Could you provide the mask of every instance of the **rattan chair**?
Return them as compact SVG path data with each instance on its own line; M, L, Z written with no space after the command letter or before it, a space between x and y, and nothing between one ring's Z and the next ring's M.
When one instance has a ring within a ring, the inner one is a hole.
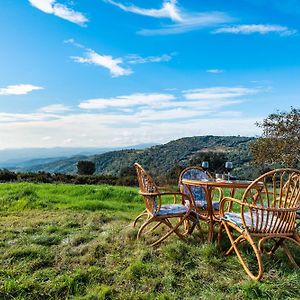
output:
M262 252L272 256L276 250L281 246L294 266L299 267L294 259L285 242L291 241L300 247L300 238L296 228L296 213L300 206L300 171L293 169L276 169L261 176L251 183L244 193L241 200L229 197L222 198L220 208L220 215L222 219L219 234L219 244L221 241L221 235L224 227L232 245L226 253L227 255L235 251L243 267L248 275L255 280L260 280L263 274ZM255 254L257 262L257 266L252 265L249 267L238 247L244 241L248 242L252 248ZM239 207L240 212L226 211L225 207L232 207L232 204ZM272 245L267 248L264 243L268 240ZM238 233L237 237L233 237L233 229ZM252 271L258 267L258 270Z
M212 192L218 191L219 195L218 201L213 201L210 203L207 199L207 195L204 188L201 186L190 186L185 185L182 181L183 179L200 180L213 180L213 178L209 172L205 172L201 167L192 166L184 169L180 174L178 183L179 189L182 193L189 195L192 201L193 208L199 216L199 218L207 222L211 228L210 232L214 231L213 230L214 223L219 223L219 213L220 201L223 197L223 189L215 187ZM210 196L213 198L213 195Z
M133 164L136 168L139 185L140 193L143 197L146 208L136 219L135 222L143 216L146 216L146 220L141 226L136 237L139 239L147 234L152 233L152 237L155 236L155 241L150 242L153 247L159 244L173 233L175 233L179 238L183 239L186 235L191 234L194 229L199 223L198 217L192 210L191 200L190 200L189 196L179 192L160 192L150 175L137 163ZM166 196L173 196L173 204L163 204L162 198ZM159 235L156 230L163 226L168 230L160 235ZM156 224L145 233L145 228L152 223ZM189 201L190 205L185 205L185 201ZM175 203L180 199L180 203Z

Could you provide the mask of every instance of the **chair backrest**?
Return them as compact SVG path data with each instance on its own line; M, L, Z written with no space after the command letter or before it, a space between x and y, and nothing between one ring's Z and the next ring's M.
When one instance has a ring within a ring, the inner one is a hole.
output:
M191 192L192 194L192 198L196 201L206 201L206 198L204 188L200 186L190 186L190 190L185 184L182 183L182 179L201 180L208 180L212 179L212 177L209 173L204 171L201 167L193 166L192 167L188 167L184 169L181 173L179 177L179 189L184 193L190 196Z
M244 193L241 201L249 205L241 207L244 214L247 210L251 217L252 227L252 231L260 232L287 233L294 231L295 227L296 212L300 205L300 171L295 169L277 169L264 174L251 183Z
M155 214L158 208L157 199L157 195L146 195L150 193L154 193L158 194L159 190L152 178L138 163L135 163L134 166L136 170L137 174L140 192L144 199L145 204L147 211L153 214Z

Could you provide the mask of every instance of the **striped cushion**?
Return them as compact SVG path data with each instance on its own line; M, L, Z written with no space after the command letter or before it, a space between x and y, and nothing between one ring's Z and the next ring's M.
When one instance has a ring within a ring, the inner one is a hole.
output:
M167 205L161 205L160 209L156 214L156 216L175 215L180 214L184 214L187 212L188 208L185 206L181 204L169 204Z
M279 221L282 225L282 221L278 220L278 218L275 214L273 218L270 212L268 220L267 218L267 212L259 213L255 211L253 211L252 216L252 221L250 212L244 213L244 217L246 226L248 230L253 231L255 230L256 226L257 225L258 225L258 229L264 231L268 231L274 229L275 225L277 227ZM242 218L240 213L226 212L224 215L223 220L230 222L236 225L241 229L245 229L244 224L243 226ZM282 228L286 227L283 223Z

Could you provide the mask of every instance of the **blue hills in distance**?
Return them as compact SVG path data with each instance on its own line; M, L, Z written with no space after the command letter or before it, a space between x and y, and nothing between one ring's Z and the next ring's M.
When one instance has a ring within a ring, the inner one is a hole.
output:
M235 171L241 170L245 173L249 168L249 163L251 160L251 155L249 149L249 145L255 138L251 137L231 136L196 136L192 137L186 137L171 141L165 144L155 145L140 145L121 148L102 148L98 149L78 148L61 148L37 150L31 151L32 156L36 153L40 156L38 157L17 162L5 168L19 172L40 172L76 174L77 169L76 165L79 160L89 160L94 162L96 167L95 175L109 175L118 176L123 168L130 167L137 161L155 176L165 175L178 165L182 166L186 166L192 161L196 161L208 152L213 152L223 154L224 159L232 161L235 167ZM57 157L50 157L49 153L56 153ZM0 169L4 164L0 162ZM40 157L48 154L48 157ZM17 156L19 160L22 159Z
M0 149L0 168L6 168L12 170L25 170L36 165L41 165L54 162L60 160L67 159L74 156L82 159L91 155L100 154L107 152L120 150L125 149L144 149L150 147L155 144L140 144L131 146L123 147L112 147L108 148L92 147L65 147L43 148L31 148L9 149Z

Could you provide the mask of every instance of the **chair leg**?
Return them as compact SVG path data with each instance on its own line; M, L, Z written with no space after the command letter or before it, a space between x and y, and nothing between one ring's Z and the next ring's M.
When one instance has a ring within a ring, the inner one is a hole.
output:
M143 212L136 217L133 223L133 227L135 227L137 222L142 216L147 215L148 215L148 213L146 209L143 211Z
M184 234L183 234L184 236L192 234L195 228L196 228L197 226L201 233L200 221L198 216L196 212L191 212L189 216L190 217L186 219L184 223L185 229L186 230Z
M299 269L299 266L294 259L294 258L289 249L283 242L282 244L282 248L283 246L284 251L289 259L292 265L297 269Z
M143 223L138 232L137 236L137 240L139 240L145 227L149 224L154 221L154 220L153 216L152 218L148 219Z
M269 255L271 255L281 246L289 259L291 263L295 268L299 268L299 266L294 259L294 258L286 244L285 245L284 240L289 240L293 242L297 245L300 246L300 238L297 233L293 236L295 237L281 237L273 246L270 251L264 251ZM263 246L264 242L268 239L271 239L267 237L263 237L259 242L259 248L261 252L264 250L265 250ZM273 239L275 238L270 238Z
M161 222L168 226L172 231L174 227L173 226L171 222L169 221L171 220L166 219ZM181 239L184 239L185 238L185 234L180 233L178 230L178 227L175 231L174 229L174 233L178 235L177 236ZM180 222L184 224L186 220L183 222L181 222L181 218L179 222Z
M273 238L265 237L261 239L260 240L258 246L258 247L261 252L262 253L266 253L268 255L273 255L276 251L282 244L283 242L283 238L281 238L277 241L272 237ZM270 248L272 249L268 250L264 247L264 242L269 239L275 240L273 241L275 242L274 245Z
M218 246L221 250L221 243L223 231L224 229L224 224L223 226L222 221L219 226L218 237Z
M263 274L263 266L262 261L261 254L250 235L247 235L241 234L241 236L236 239L234 239L227 224L223 222L226 232L230 240L232 246L231 247L227 252L234 250L237 255L239 260L243 267L245 271L251 279L256 280L260 280ZM252 248L256 256L257 261L258 265L258 271L257 275L254 275L250 270L247 264L243 258L237 246L237 240L240 241L244 239L248 241Z
M180 225L182 225L185 220L189 217L189 215L185 215L182 219L182 220L177 223L175 227L174 228L168 219L168 221L170 225L170 229L169 232L168 232L162 237L157 241L151 244L151 246L155 246L159 244L168 237L174 232L178 235L180 238L180 235L184 238L185 237L181 235L180 233L179 235L178 234L178 232L176 232Z
M145 235L151 232L152 231L153 231L157 228L163 223L161 222L159 222L150 229L148 231L144 233Z
M190 229L189 234L192 234L195 228L198 227L198 229L201 233L202 231L200 223L200 220L196 212L194 217L193 215L193 219L192 221L193 223Z
M285 243L282 243L282 246L285 252L293 266L298 269L300 268L299 266L294 259L294 258L289 249ZM298 234L296 232L293 237L285 237L283 238L291 241L296 244L296 245L300 247L300 238Z

